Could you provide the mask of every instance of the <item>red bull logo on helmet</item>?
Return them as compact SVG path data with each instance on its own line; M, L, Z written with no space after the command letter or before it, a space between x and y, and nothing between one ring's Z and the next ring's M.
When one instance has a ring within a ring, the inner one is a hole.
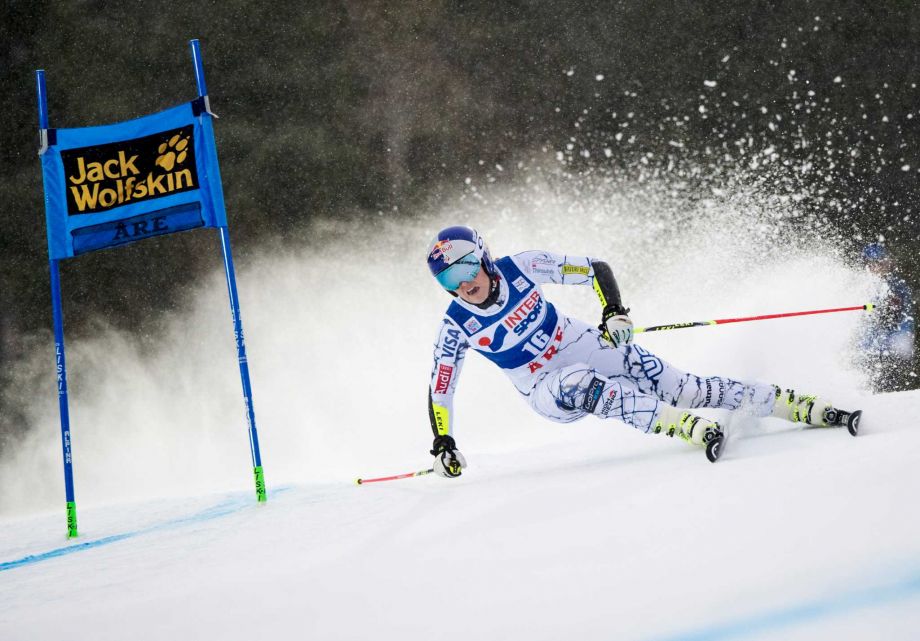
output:
M436 242L433 246L430 253L430 259L437 260L444 258L448 252L452 251L452 245L450 240L442 240Z

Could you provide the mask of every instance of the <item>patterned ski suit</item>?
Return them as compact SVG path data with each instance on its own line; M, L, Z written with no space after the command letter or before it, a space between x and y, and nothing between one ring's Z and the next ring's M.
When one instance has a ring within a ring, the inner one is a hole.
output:
M454 434L453 397L467 349L471 347L502 369L534 411L554 421L568 423L592 414L602 418L615 418L647 433L653 429L663 403L685 408L703 407L737 409L743 406L754 415L767 416L771 411L776 389L772 385L741 382L722 377L700 377L680 370L634 343L614 348L595 327L561 314L544 296L541 285L548 283L594 287L600 294L595 273L596 258L530 251L495 260L500 290L496 303L484 310L457 297L446 310L437 335L429 393L429 411L434 435Z

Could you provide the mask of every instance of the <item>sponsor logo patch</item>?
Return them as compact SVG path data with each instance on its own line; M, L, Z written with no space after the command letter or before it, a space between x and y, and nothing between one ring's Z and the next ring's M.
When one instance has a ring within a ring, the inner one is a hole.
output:
M513 330L516 335L522 335L527 329L529 325L538 319L543 309L543 302L538 290L535 290L521 302L515 310L510 313L502 320L502 324L508 328Z
M580 266L568 264L563 264L562 269L562 274L565 275L578 274L588 276L590 272L590 268L586 266Z
M516 279L511 283L516 288L518 292L523 292L528 286L526 279L522 276Z
M604 382L597 378L593 377L581 407L592 414L598 403L605 386Z
M604 416L608 416L611 410L616 399L617 393L615 389L611 389L608 393L608 397L605 401L601 408L601 414Z
M467 321L463 323L463 326L469 334L473 334L480 330L482 327L481 323L474 317L470 317Z
M441 358L454 358L460 343L460 332L456 329L448 329L441 343Z
M93 214L130 203L154 199L199 188L198 183L192 125L143 137L112 143L62 151L61 156L67 184L67 211L69 215Z
M431 251L430 256L432 260L437 260L443 257L446 253L452 249L452 245L450 240L441 240L434 244Z
M445 364L440 364L438 370L435 389L434 388L434 393L442 394L447 392L452 377L453 367Z

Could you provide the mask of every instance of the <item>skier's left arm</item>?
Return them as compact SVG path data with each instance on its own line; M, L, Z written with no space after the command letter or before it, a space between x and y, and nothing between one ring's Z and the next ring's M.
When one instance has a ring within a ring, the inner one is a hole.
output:
M517 266L532 279L541 283L570 284L592 286L598 297L602 307L602 320L598 328L606 339L616 347L631 342L633 334L633 325L628 316L629 309L624 306L616 279L610 266L604 261L586 256L577 256L541 251L529 251L517 254L512 257Z

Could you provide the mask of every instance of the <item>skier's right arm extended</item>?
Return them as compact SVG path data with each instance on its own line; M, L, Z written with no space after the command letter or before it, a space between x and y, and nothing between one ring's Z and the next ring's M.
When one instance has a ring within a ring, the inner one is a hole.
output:
M461 329L449 318L445 317L442 321L434 347L433 362L428 398L429 417L434 438L431 454L435 456L434 470L443 476L459 476L466 462L457 449L453 436L453 412L452 403L457 381L469 343L465 338Z

